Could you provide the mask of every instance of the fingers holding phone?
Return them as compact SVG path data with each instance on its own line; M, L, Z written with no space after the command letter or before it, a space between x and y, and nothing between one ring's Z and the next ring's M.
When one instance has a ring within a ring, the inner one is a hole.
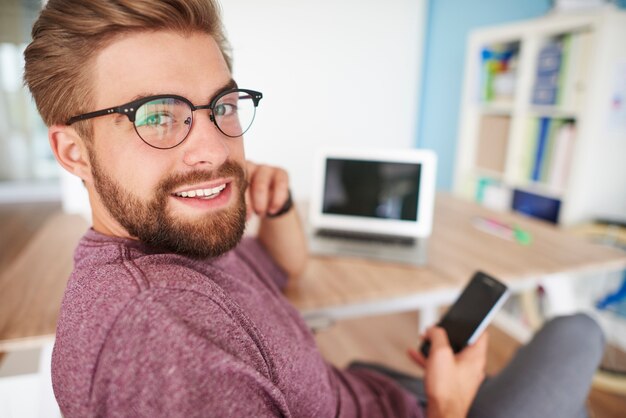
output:
M446 331L440 327L433 327L427 330L425 337L431 342L429 356L425 357L422 352L415 350L410 350L409 355L420 365L425 369L425 388L428 399L428 407L427 411L429 418L438 417L465 417L485 375L488 339L487 333L483 333L474 344L468 346L456 354L450 344Z
M487 335L483 332L508 295L508 287L496 279L482 272L477 272L454 303L436 326L427 330L419 351L411 349L408 354L425 369L425 387L429 402L428 411L429 417L450 416L465 416L483 379L487 353Z
M467 360L474 361L478 363L486 363L486 353L488 342L488 332L484 331L478 338L474 344L466 347L457 354L450 344L446 331L440 327L432 327L427 330L422 339L428 342L431 352L433 349L433 340L439 357L443 356L448 357L452 352L452 356L457 358L463 361ZM420 349L420 351L410 348L407 353L417 364L426 370L428 361L430 357L426 357ZM484 364L477 366L484 369Z
M415 350L411 348L408 353L411 358L420 366L425 369L427 368L428 359L430 358L423 348L425 344L429 347L427 351L430 353L433 342L433 340L437 347L437 355L453 358L454 354L453 350L448 339L448 335L444 329L438 326L434 326L427 329L421 339L423 342L420 351Z
M476 272L458 298L442 318L438 325L444 329L454 352L459 352L469 345L473 344L486 328L497 312L506 300L508 295L508 289L506 285L494 278L482 272ZM430 339L426 339L420 349L424 357L428 357L431 343Z

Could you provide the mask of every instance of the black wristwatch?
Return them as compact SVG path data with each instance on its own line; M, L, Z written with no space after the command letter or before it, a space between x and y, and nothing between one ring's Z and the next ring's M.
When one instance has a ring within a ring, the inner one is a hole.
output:
M267 215L268 218L276 218L281 216L288 212L289 212L293 205L292 195L290 190L288 190L288 195L287 199L283 205L276 213L270 214Z

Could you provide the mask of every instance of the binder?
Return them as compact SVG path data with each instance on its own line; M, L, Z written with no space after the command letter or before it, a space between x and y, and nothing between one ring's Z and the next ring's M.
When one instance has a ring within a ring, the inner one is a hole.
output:
M536 105L553 105L557 103L557 98L562 57L562 43L559 41L552 41L541 48L538 58L535 83L532 98L532 103Z
M550 128L551 120L550 118L543 117L539 119L539 127L538 134L537 145L531 180L536 181L540 181L541 172L541 168L543 161Z

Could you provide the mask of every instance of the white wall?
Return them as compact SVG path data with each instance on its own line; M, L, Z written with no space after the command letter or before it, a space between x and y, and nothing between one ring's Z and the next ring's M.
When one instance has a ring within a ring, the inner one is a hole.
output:
M264 93L254 125L246 135L246 151L249 159L283 166L290 172L293 192L299 198L308 198L311 182L312 156L316 148L333 146L363 148L413 148L416 140L421 62L426 0L222 0L224 22L234 53L234 75L240 86L259 90Z

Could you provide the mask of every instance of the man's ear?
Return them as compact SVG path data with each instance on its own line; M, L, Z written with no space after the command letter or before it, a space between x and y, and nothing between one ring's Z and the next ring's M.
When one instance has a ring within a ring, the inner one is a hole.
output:
M56 159L64 169L80 178L86 182L91 182L91 169L86 147L83 140L74 129L68 126L60 125L53 125L48 128L48 132L49 142Z

